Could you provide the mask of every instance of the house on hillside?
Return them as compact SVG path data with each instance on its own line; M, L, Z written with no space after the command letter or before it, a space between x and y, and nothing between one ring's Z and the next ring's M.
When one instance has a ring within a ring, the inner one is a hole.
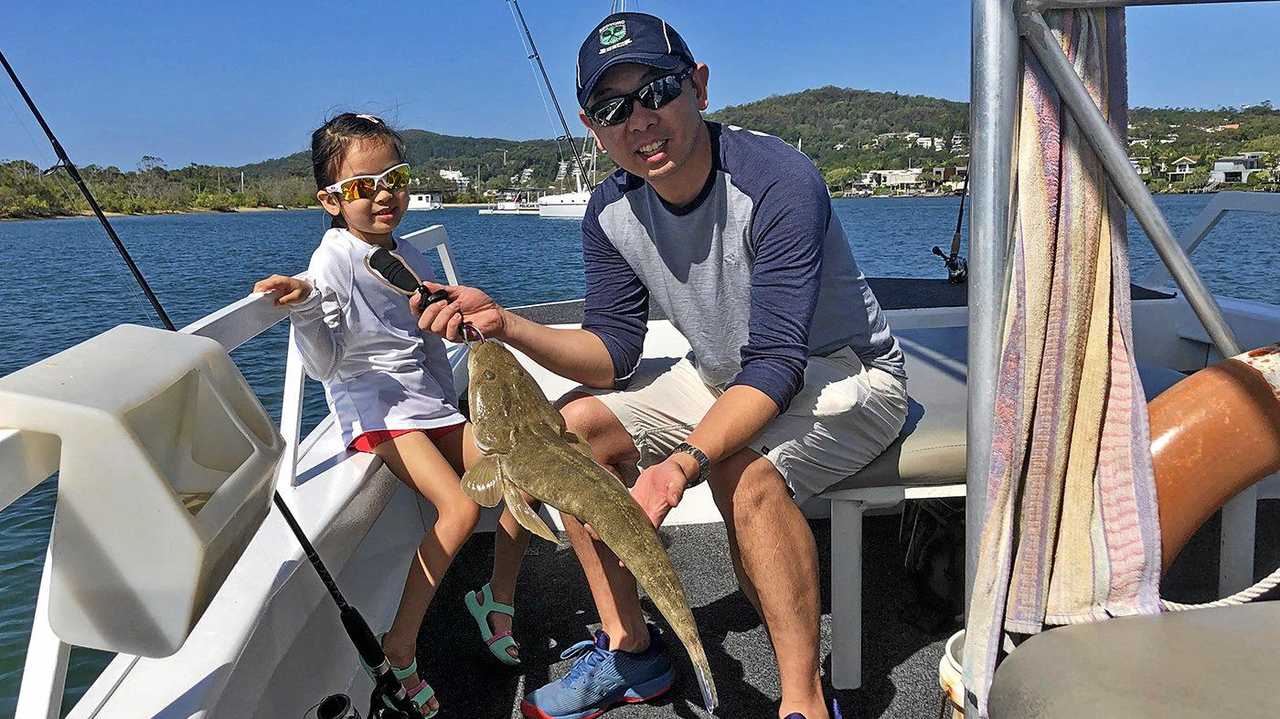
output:
M1248 152L1238 155L1221 157L1216 160L1210 174L1211 182L1230 183L1246 183L1250 175L1262 170L1262 160L1266 153L1258 152Z
M1138 157L1130 157L1129 162L1140 177L1150 177L1152 170L1152 158L1148 156L1140 156Z
M1173 161L1171 170L1169 170L1169 178L1171 182L1181 181L1187 179L1200 163L1200 156L1187 156L1185 155Z
M438 171L439 177L444 180L453 183L457 190L465 190L471 184L471 178L467 177L461 170L444 169Z
M922 168L907 168L905 169L892 169L874 170L864 175L864 183L872 187L886 187L896 190L902 190L914 188L924 183L921 178Z

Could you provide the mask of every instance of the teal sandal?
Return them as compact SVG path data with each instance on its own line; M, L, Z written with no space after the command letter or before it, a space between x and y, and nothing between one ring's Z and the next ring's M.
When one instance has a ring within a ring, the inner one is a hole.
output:
M499 661L508 666L521 666L521 659L513 658L507 651L513 646L519 652L519 646L510 631L493 632L489 623L489 616L494 613L515 617L513 606L494 601L490 586L487 582L479 591L467 593L464 598L465 604L477 625L490 653Z
M426 680L420 677L420 683L414 688L405 690L409 699L421 713L435 695L435 691ZM418 665L415 657L408 666L398 667L390 665L394 677L401 682L418 673ZM361 665L370 676L374 676L374 670L370 667L357 655ZM439 714L439 706L436 709L422 715L424 719L431 719ZM381 645L385 633L377 638Z

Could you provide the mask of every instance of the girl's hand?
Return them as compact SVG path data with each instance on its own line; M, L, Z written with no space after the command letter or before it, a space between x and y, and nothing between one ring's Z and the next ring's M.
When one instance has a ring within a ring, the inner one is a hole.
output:
M253 293L262 292L275 293L274 302L278 305L291 305L305 300L310 294L313 288L309 283L303 280L291 277L279 275L274 275L259 281L253 287Z
M447 302L435 302L420 312L418 308L419 293L415 293L409 300L410 311L418 318L418 326L423 331L432 333L454 342L460 342L467 338L462 337L461 328L464 321L471 325L487 338L503 338L506 327L505 311L484 292L476 288L464 286L448 286L427 282L426 287L431 292L444 289L450 298Z

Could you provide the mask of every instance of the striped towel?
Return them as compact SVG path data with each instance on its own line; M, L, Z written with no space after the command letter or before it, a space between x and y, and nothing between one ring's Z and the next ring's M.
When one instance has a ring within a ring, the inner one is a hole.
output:
M996 396L996 414L986 512L965 641L965 684L984 718L993 671L1005 636L1037 633L1048 626L1092 621L1119 615L1157 612L1160 558L1156 503L1145 402L1133 357L1124 206L1108 183L1103 168L1040 65L1027 50L1019 118L1009 290ZM1055 12L1046 19L1117 135L1125 136L1127 116L1123 9Z

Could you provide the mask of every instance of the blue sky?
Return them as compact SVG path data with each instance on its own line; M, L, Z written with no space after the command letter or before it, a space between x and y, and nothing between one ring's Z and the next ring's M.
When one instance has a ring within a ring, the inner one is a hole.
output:
M380 2L237 3L227 2L7 3L0 44L76 162L134 167L144 154L161 156L171 168L191 163L240 164L303 150L311 130L336 110L355 109L380 113L397 125L462 135L522 138L553 136L506 2L499 0ZM868 0L793 3L714 0L646 0L627 7L665 16L685 37L698 59L711 65L711 108L828 84L965 100L968 93L969 3L964 1ZM1217 107L1280 99L1280 4L1137 8L1129 10L1130 92L1132 105ZM573 63L577 44L610 7L604 0L526 0L521 4L566 110L573 110ZM0 80L0 158L24 158L51 165L53 153L6 77Z

